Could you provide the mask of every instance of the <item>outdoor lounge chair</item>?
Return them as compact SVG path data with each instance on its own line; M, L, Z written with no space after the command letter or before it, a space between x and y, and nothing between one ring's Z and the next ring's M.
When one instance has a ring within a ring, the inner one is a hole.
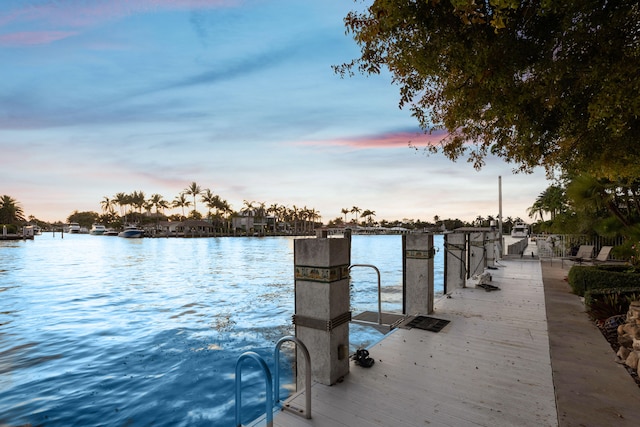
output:
M563 267L564 260L572 261L579 264L586 260L591 260L593 256L594 246L592 245L581 245L578 250L575 256L563 257L561 259L561 264Z
M608 259L611 251L613 247L611 246L602 246L597 256L594 258L588 261L594 264L606 262Z
M613 248L612 246L602 246L597 256L590 260L585 260L585 262L589 262L595 265L599 265L608 264L617 265L624 264L627 262L623 260L617 260L609 259L610 254Z

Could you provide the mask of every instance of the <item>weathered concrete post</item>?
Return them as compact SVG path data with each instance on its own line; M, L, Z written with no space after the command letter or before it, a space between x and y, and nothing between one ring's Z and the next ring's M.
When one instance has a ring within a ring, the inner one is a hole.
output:
M484 239L485 246L486 262L486 266L494 266L497 253L496 254L497 240L497 232L494 230L485 232L485 241Z
M315 239L298 239L294 241L295 299L295 313L293 317L296 337L304 343L311 355L312 377L315 381L327 385L332 385L349 372L349 323L351 319L349 286L350 240L343 238L317 238ZM305 368L298 370L298 385L304 384ZM304 363L303 357L297 356L298 363Z
M445 234L445 259L444 274L444 292L447 293L454 289L465 287L466 281L466 233L453 233Z
M485 245L484 246L485 234L483 231L478 231L468 233L469 244L468 277L469 278L477 274L482 274L486 266Z
M434 297L434 259L435 251L433 243L433 234L427 233L425 234L415 234L403 235L403 279L404 283L403 290L403 313L413 315L420 313L425 314L429 314L433 312Z

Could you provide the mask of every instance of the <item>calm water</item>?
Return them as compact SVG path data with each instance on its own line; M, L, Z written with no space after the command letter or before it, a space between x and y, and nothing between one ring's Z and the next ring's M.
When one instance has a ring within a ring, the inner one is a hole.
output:
M45 234L32 241L0 242L0 426L231 426L234 422L235 360L246 350L256 351L273 367L273 347L279 338L293 333L293 238L126 239L102 236ZM401 311L402 260L400 236L352 236L352 263L373 264L381 270L384 311ZM377 311L377 276L371 268L352 269L352 308L355 314L364 310ZM264 382L249 363L243 365L243 423L254 419L264 411ZM351 348L369 345L382 336L368 328L351 326ZM436 256L436 289L442 289L442 249ZM291 386L291 370L283 368L283 397ZM283 346L284 363L290 363L291 347ZM436 245L442 248L442 236L436 236Z

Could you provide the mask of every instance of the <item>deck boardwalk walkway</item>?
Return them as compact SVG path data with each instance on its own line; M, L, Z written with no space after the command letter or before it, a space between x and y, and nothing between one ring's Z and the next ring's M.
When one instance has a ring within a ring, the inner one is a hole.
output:
M436 303L434 317L451 321L438 333L417 329L397 329L368 350L376 362L371 368L362 368L353 364L344 381L333 386L314 384L312 388L312 419L308 420L285 412L277 413L273 422L277 426L456 426L557 426L558 422L551 365L544 292L540 262L529 259L502 260L499 269L492 271L493 283L501 289L489 292L479 288L458 289ZM302 392L293 399L294 406L304 407L304 397Z

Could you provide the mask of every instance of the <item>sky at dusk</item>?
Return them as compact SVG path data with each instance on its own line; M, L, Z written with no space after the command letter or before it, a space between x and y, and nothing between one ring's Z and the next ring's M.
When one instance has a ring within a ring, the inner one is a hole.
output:
M463 159L455 163L439 155L428 155L409 147L439 140L438 135L424 135L408 111L398 109L399 92L388 74L340 79L330 67L358 57L358 47L345 31L343 20L348 11L361 5L348 0L1 0L0 7L0 193L16 198L25 213L46 221L64 221L74 210L101 212L100 200L120 192L143 191L147 198L157 192L170 202L193 181L228 201L234 210L241 210L244 200L316 209L324 222L342 216L341 209L355 207L374 211L376 220L455 218L466 220L498 213L498 176L502 176L503 215L529 220L527 209L549 184L541 170L529 175L511 173L514 166L492 158L479 173ZM197 209L206 214L203 203Z

